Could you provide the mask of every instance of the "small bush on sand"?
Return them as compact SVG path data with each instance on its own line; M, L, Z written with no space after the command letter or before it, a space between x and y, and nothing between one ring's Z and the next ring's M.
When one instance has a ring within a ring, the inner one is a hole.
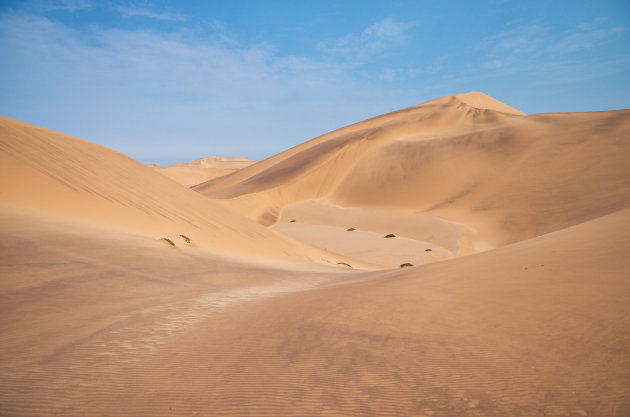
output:
M289 221L292 223L295 223L296 221L297 220L293 219Z
M433 250L429 248L424 250L426 251L424 252L430 252Z
M336 264L343 265L347 266L352 269L353 268L350 264L343 262L339 262Z
M167 238L163 238L159 239L162 240L166 242L172 246L175 246L175 243L171 240Z
M393 234L389 234L384 237L386 238L393 238L397 236Z
M400 265L400 268L411 267L415 266L414 265L410 263L404 263Z
M347 231L354 231L357 229L353 227L350 228L348 228Z
M183 238L186 242L186 243L190 244L191 243L191 239L188 237L184 235L180 235L182 234L178 235Z

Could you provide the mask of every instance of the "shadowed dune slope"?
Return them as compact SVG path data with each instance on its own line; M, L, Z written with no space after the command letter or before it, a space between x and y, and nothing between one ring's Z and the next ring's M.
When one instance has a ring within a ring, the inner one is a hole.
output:
M268 262L322 262L321 258L328 254L263 227L238 214L232 212L193 191L187 189L124 155L92 143L28 124L2 117L0 121L0 205L38 212L41 216L57 216L85 222L93 222L141 234L150 239L167 238L180 241L180 234L191 238L191 245L185 244L185 248L205 248L224 255Z
M192 186L235 172L254 163L255 162L244 158L207 157L184 163L172 165L167 167L162 167L155 165L148 165L162 174L183 185Z
M324 135L228 176L199 185L195 189L212 198L224 198L224 203L265 225L273 225L284 207L303 200L324 198L340 206L427 214L471 226L489 245L498 246L532 237L598 217L630 205L630 110L585 113L525 115L481 93L470 93L441 98L352 125Z

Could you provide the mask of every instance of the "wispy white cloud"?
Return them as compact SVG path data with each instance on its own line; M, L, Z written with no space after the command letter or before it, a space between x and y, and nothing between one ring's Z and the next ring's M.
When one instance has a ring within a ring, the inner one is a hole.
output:
M597 77L602 75L593 69L600 66L604 69L611 67L596 55L596 48L614 40L615 37L625 32L626 28L621 26L609 27L606 21L595 19L559 33L554 32L553 28L540 22L536 23L523 25L513 24L506 30L481 40L476 48L483 53L483 60L479 66L485 69L510 73L524 72L531 73L546 74L558 82L569 80L575 81L576 74L580 72L580 77ZM589 61L590 71L577 70L584 67L584 57L579 53L594 49L594 54ZM614 62L619 63L618 58L613 58Z
M419 66L407 67L403 66L392 68L393 67L388 67L382 70L379 76L380 80L388 82L411 79L415 79L421 77L433 76L439 73L443 68L441 61L445 58L443 57L438 57L433 63L423 66Z
M496 34L482 39L477 45L477 49L485 51L488 53L513 54L534 52L544 48L549 36L549 32L546 26L536 23L512 27Z
M117 6L116 10L124 16L127 17L142 17L162 21L172 21L181 22L186 20L182 15L178 13L168 12L157 12L144 8Z
M325 53L349 60L362 60L372 55L377 54L385 50L398 46L408 38L408 31L414 24L410 22L404 22L391 18L386 18L367 27L361 32L357 34L348 34L338 38L319 42L318 47Z
M412 105L414 92L384 91L375 87L367 88L349 74L347 64L301 56L282 56L269 44L238 44L225 40L222 32L200 35L184 28L169 33L145 29L127 30L93 26L79 29L71 28L58 21L26 14L8 13L0 16L0 52L11 64L0 69L0 78L6 82L0 90L0 108L27 114L45 114L52 122L47 126L104 144L146 161L160 153L182 160L204 154L238 155L245 147L253 159L278 140L303 140L339 126L396 108L405 94ZM19 101L7 99L29 95L37 99L20 109ZM57 126L58 120L73 116L73 131ZM373 31L382 31L376 37L392 36L391 29L375 27ZM117 123L105 123L105 117ZM174 149L173 140L181 146ZM280 126L276 120L286 120Z
M25 4L26 7L39 12L45 12L57 10L61 10L69 12L73 12L90 9L94 6L92 0L35 0Z
M550 50L560 53L569 53L593 48L603 44L612 37L624 32L628 29L621 26L617 26L610 28L592 24L581 24L576 29L571 31L561 38L554 44L550 46Z

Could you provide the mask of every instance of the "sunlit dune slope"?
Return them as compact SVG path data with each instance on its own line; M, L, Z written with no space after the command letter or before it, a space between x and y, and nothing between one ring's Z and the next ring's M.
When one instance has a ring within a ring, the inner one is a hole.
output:
M328 254L267 229L172 181L124 155L92 143L14 120L2 117L0 121L0 204L39 213L40 215L70 218L77 222L93 222L138 233L152 239L168 238L186 248L205 248L228 256L269 261L304 262L319 261ZM181 234L190 238L192 243L181 245Z
M532 237L597 217L630 206L630 110L584 113L543 114L527 116L481 93L470 93L441 98L352 125L324 135L228 176L199 185L195 189L210 197L223 199L225 203L265 225L274 224L284 207L303 200L324 198L339 206L426 214L470 226L484 245L497 246Z
M148 165L155 170L181 184L188 186L192 186L202 183L211 179L220 177L237 171L254 163L246 158L239 158L207 157L184 163L163 167L155 165Z

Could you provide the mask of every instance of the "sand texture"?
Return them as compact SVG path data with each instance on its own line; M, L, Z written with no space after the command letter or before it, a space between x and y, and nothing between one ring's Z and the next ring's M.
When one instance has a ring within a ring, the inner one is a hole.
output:
M479 92L444 97L345 127L191 189L119 153L79 139L6 118L0 121L0 416L627 416L630 412L630 158L630 111L526 115Z

